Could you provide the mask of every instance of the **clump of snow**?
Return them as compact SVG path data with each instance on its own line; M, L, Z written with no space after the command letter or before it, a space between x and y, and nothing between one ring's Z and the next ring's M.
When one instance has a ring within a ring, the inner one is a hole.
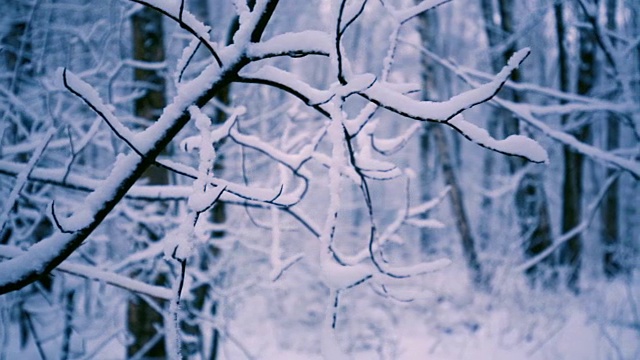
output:
M496 140L485 130L465 120L462 115L458 115L447 122L454 128L470 140L484 147L504 153L523 157L533 162L542 163L549 163L549 158L547 152L534 140L522 135L511 135L503 140Z

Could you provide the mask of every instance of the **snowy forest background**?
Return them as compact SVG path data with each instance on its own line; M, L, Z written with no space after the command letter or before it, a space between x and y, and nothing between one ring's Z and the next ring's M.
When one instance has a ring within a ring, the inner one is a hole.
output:
M640 78L640 2L633 0L334 0L185 0L7 0L0 5L0 359L48 359L640 359Z

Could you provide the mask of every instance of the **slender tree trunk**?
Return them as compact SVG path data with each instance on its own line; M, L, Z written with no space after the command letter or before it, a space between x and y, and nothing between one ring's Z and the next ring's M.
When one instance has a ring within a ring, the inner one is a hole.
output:
M492 224L494 220L494 202L491 197L486 195L482 197L481 204L480 218L478 227L478 231L481 248L488 247L493 234L492 229ZM485 30L489 47L489 53L492 53L495 46L501 42L502 35L500 31L499 26L494 20L494 8L492 0L481 0L481 8L483 15ZM493 185L493 179L497 170L496 165L496 154L490 151L484 152L483 167L482 185L484 189L490 189ZM487 131L493 136L498 136L498 119L504 115L504 110L495 108L491 108L487 121ZM491 67L493 71L501 67L496 56L491 56Z
M563 232L568 232L579 224L582 218L583 172L584 154L575 152L566 145L563 149L564 157L564 172L562 218L562 224L561 228ZM595 41L592 29L581 29L579 33L579 55L577 89L578 94L585 95L589 93L594 84L595 78ZM575 292L579 292L579 277L581 265L582 247L581 235L575 235L560 247L559 261L566 269L566 285ZM573 134L579 141L587 141L589 134L589 126L585 124L575 129Z
M602 226L601 233L601 240L604 248L604 252L602 261L604 274L609 278L616 276L621 271L621 266L619 262L616 258L616 253L620 243L618 223L619 221L619 184L617 179L604 197L600 213ZM611 114L607 118L605 145L607 150L613 150L619 147L620 129L619 119L615 115ZM614 31L617 29L616 20L617 0L606 0L606 17L608 29ZM613 175L614 169L606 169L606 179ZM615 39L611 40L615 45Z
M162 15L158 12L146 7L144 7L131 17L133 59L148 62L160 62L165 60L163 22ZM128 356L133 356L146 346L157 334L156 327L163 323L163 316L140 298L130 300L128 307L128 328L134 341L127 348ZM159 71L136 68L133 75L136 82L146 90L144 95L135 100L134 107L135 116L151 121L155 121L166 104L165 93L165 81ZM164 169L152 166L142 175L151 184L161 185L169 183L169 173ZM155 358L159 359L167 357L162 336L160 341L155 342L146 352L146 358L150 359ZM163 279L158 278L153 280L158 285Z
M466 208L464 204L462 188L461 188L454 168L446 135L442 126L435 124L430 124L428 131L432 133L440 156L445 183L451 187L450 196L456 227L461 238L461 243L465 259L474 285L482 289L488 289L490 280L483 271L479 260L475 246L475 241L467 214Z
M483 272L476 250L476 243L465 208L462 189L457 178L454 162L446 135L441 125L428 124L422 136L421 143L421 158L425 159L429 156L428 151L434 151L429 144L432 139L438 152L446 185L451 186L450 197L456 227L460 236L463 253L474 285L479 288L484 289L489 286L489 279ZM423 97L432 100L437 100L436 68L431 60L424 54L421 60L422 65ZM436 11L430 11L420 16L420 26L419 30L422 38L422 42L427 46L436 44L438 25ZM426 190L427 186L423 186L423 197L429 196Z
M65 296L64 327L60 359L62 360L66 360L70 358L70 349L71 341L73 330L73 320L75 308L74 305L74 298L75 292L72 290L67 292Z
M149 8L145 7L132 16L132 27L133 59L147 62L161 62L165 60L163 20L162 14ZM166 104L166 89L165 80L160 71L146 69L134 68L134 81L145 90L145 94L134 101L134 112L135 116L151 121L156 121ZM144 175L151 184L164 185L169 184L169 172L165 169L151 166Z
M549 209L541 175L537 173L527 172L517 186L514 198L518 223L521 235L524 239L523 251L526 258L533 257L545 250L552 242ZM508 0L481 0L481 7L485 23L485 30L491 52L498 46L504 46L504 51L492 55L491 62L494 72L499 71L517 49L517 44L508 37L515 32L514 17L514 10L515 2ZM492 111L487 128L494 136L506 136L521 133L519 121L507 111L500 109ZM552 286L554 274L543 274L542 269L555 266L553 257L547 257L539 264L528 269L527 274L533 286L542 276L541 282L546 286ZM495 154L487 153L484 162L485 185L490 183L489 177L493 175L495 168ZM513 175L522 169L527 163L522 158L511 157L507 159L509 172ZM503 89L498 96L517 103L522 100L517 92L507 89ZM482 202L483 212L491 212L491 199L485 197ZM512 74L511 80L518 82L521 78L520 70L515 70ZM497 123L503 124L501 130ZM495 17L496 11L500 16ZM494 5L498 6L497 10Z
M431 184L435 179L437 171L433 168L429 167L434 156L435 147L433 146L432 135L425 125L420 137L420 164L419 171L421 183L420 193L422 201L428 201L434 194L431 190ZM437 41L436 36L438 29L438 18L434 11L430 11L420 16L418 28L422 41L423 46L432 48ZM436 89L435 70L435 65L431 59L426 56L421 56L421 76L423 95L424 98L431 98L435 96L434 89ZM433 243L432 230L428 229L420 229L420 238L421 248L424 253L431 253L435 248Z

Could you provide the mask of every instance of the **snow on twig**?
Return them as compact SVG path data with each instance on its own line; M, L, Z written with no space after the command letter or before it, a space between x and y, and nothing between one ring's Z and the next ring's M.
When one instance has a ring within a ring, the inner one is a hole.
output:
M609 163L618 168L623 169L631 174L636 178L640 178L640 163L632 159L628 159L603 150L578 140L572 135L562 131L554 129L534 116L528 104L518 104L501 98L496 96L490 100L510 111L532 127L540 131L547 136L574 149L576 151L594 159ZM469 75L463 71L459 70L457 66L437 56L424 48L420 48L422 52L432 57L440 64L454 73L464 81L472 86L482 86L469 77Z
M513 155L521 157L535 163L549 163L548 153L534 140L522 135L511 135L502 140L496 140L485 130L465 120L461 113L447 122L448 124L457 131L461 133L464 137L477 144L488 149L508 155Z
M387 7L394 18L401 24L402 24L421 14L425 12L433 9L448 2L452 0L423 0L416 5L402 9L398 10Z
M67 261L60 264L57 269L64 272L75 275L98 281L102 281L111 285L140 294L145 294L160 299L169 300L172 296L171 290L160 286L150 285L140 281L132 279L114 272L104 270L91 266L76 264ZM26 251L14 246L4 245L0 245L0 257L14 258L18 256L23 255Z
M487 101L494 97L504 84L511 72L517 68L530 53L530 48L525 48L513 54L505 67L497 74L493 80L475 88L464 92L449 99L441 102L423 101L415 100L394 90L383 83L377 82L360 94L369 100L391 111L410 118L422 121L446 122L465 110Z
M40 160L45 149L53 136L57 130L56 128L51 128L44 134L40 143L33 153L32 153L29 161L20 172L17 176L16 181L12 189L4 203L4 207L0 216L0 232L1 234L9 220L9 215L15 204L18 198L20 193L27 182L38 161Z
M256 43L249 44L247 48L247 56L253 60L257 60L262 59L279 56L290 56L294 57L310 55L314 54L319 55L328 55L332 45L332 40L326 32L313 30L307 30L299 32L290 32L277 35L267 40Z

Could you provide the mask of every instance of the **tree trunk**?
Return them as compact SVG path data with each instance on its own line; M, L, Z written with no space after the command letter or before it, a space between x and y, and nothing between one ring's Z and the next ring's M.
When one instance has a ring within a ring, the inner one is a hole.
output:
M545 250L552 242L549 210L541 174L528 172L523 177L516 189L514 197L518 224L521 235L524 239L523 251L526 258L533 257ZM514 2L509 0L499 0L497 11L492 0L481 0L481 6L485 23L485 31L491 51L498 46L506 46L504 51L491 57L492 70L497 73L516 50L516 43L504 44L514 32ZM495 136L506 136L521 133L519 121L510 112L498 108L491 113L487 129ZM547 257L539 264L528 269L527 274L533 286L540 280L544 285L549 286L553 284L553 274L545 274L541 270L555 266L553 257ZM487 153L484 162L484 168L485 184L490 184L490 178L495 170L495 154ZM525 160L515 157L508 157L508 170L512 175L518 172L527 164ZM509 89L502 89L499 96L505 99L515 102L521 101L519 94ZM482 213L491 212L491 199L484 198L482 204ZM512 72L511 80L517 82L522 78L519 69ZM498 123L503 124L500 135ZM494 19L498 11L498 24Z
M148 62L160 62L165 60L163 21L162 15L158 12L146 7L144 7L131 17L133 59ZM128 328L134 341L127 348L128 356L133 356L146 346L157 334L156 327L161 327L164 317L140 298L130 300L128 307ZM145 89L145 94L135 100L134 107L135 116L151 121L155 121L166 104L165 95L165 81L160 72L156 70L134 68L134 81ZM150 166L143 176L150 184L164 185L169 183L169 175L167 170L154 166ZM155 358L161 359L166 357L163 336L157 341L145 352L147 359ZM153 281L157 284L163 279L157 278Z
M419 168L420 182L420 191L421 201L428 201L434 194L430 186L435 180L437 172L434 167L430 168L430 165L436 165L434 154L435 148L433 147L432 134L425 125L420 137L420 164ZM421 37L423 46L432 48L437 40L436 36L438 29L438 18L433 10L420 15L418 29ZM423 55L420 59L421 63L421 75L423 98L433 98L436 87L435 72L435 66L429 57ZM430 229L420 229L420 242L422 252L426 254L432 253L435 249L434 239L431 235L433 231Z
M617 179L604 197L600 213L602 226L601 233L601 240L604 248L604 252L602 262L604 274L609 278L612 278L620 272L621 266L619 262L616 258L616 254L620 243L618 223L619 219L619 184ZM615 115L611 114L607 118L605 145L607 150L613 150L619 148L620 128L619 120ZM606 12L607 28L612 31L617 30L616 20L617 0L606 0ZM611 169L606 169L606 179L614 174L615 170ZM615 43L615 39L611 41Z
M564 172L562 218L562 224L561 228L563 232L568 232L579 224L582 218L583 170L584 155L576 152L567 146L563 147L564 158ZM584 95L588 94L593 86L595 73L595 41L592 29L580 29L579 34L579 57L577 87L578 94ZM566 269L566 285L575 292L579 292L579 277L581 264L582 248L582 237L578 234L571 238L560 247L559 254L559 261ZM583 125L575 129L573 135L580 141L586 141L589 136L589 125ZM560 5L556 9L562 10Z
M132 16L132 27L133 59L147 62L161 62L165 60L163 21L162 14L149 8L145 7ZM165 80L160 71L146 69L134 68L134 81L145 90L144 95L136 99L134 105L134 112L135 116L154 122L159 116L166 103L166 91ZM144 176L150 184L159 185L165 185L169 183L169 175L168 170L151 165Z
M432 133L439 152L445 183L452 188L449 193L455 220L456 227L461 238L461 243L463 252L468 268L471 273L473 284L482 289L488 289L490 280L483 272L475 247L475 241L468 218L463 198L463 193L461 188L454 168L446 135L442 126L438 124L432 124L428 127L428 131Z
M451 189L449 193L456 227L461 238L462 251L471 275L471 280L476 287L483 289L489 287L489 279L483 272L476 250L476 244L464 204L463 193L459 183L447 138L442 126L438 124L428 124L421 138L421 157L424 161L429 155L428 151L433 151L429 145L432 138L438 152L445 182ZM431 100L437 100L437 92L436 69L429 56L423 55L421 59L422 68L423 98ZM433 10L420 16L420 25L419 29L423 44L429 46L436 43L438 26L437 13ZM427 186L422 185L423 198L428 197ZM422 168L422 175L424 171L429 169Z

